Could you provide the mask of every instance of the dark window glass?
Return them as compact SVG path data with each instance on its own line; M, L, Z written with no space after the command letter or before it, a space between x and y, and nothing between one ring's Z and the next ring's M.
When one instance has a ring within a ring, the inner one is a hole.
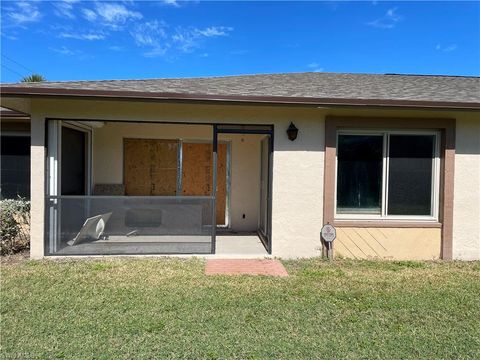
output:
M338 163L337 186L337 213L364 214L381 214L382 182L383 146L383 135L339 135L338 140L338 148L337 159Z
M388 215L431 215L432 185L432 178L435 136L431 135L391 135L389 143L389 167L388 190Z
M2 199L16 199L18 196L30 199L30 136L13 136L3 135L1 138L1 196Z
M85 195L86 183L86 132L80 131L66 127L62 127L62 138L61 175L61 183L62 195Z

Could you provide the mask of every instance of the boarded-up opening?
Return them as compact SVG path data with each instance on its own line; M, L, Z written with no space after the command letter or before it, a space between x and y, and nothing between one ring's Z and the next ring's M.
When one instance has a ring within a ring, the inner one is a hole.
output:
M125 195L142 196L154 195L161 196L172 196L176 195L177 187L177 172L178 140L148 139L124 139L124 171Z
M189 143L183 142L182 165L182 192L184 196L207 196L211 195L212 189L212 144L204 143ZM218 144L217 171L216 215L216 219L217 225L226 225L226 205L227 183L227 144L221 143Z

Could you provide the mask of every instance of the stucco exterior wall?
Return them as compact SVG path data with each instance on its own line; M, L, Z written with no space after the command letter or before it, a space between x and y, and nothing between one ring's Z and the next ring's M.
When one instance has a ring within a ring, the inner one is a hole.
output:
M35 259L42 258L44 254L45 199L45 160L46 156L45 147L45 118L32 113L31 118L31 170L30 174L31 180L31 207L30 230L30 256Z
M43 185L44 162L43 135L45 118L72 118L80 120L129 120L253 124L273 124L275 134L273 164L272 250L274 256L287 258L316 256L321 254L320 239L320 230L323 224L323 206L325 115L352 116L434 118L457 118L457 149L455 169L453 238L454 259L480 259L480 148L479 133L480 121L478 113L453 111L382 109L346 109L231 105L183 104L144 102L131 102L83 100L33 99L31 103L32 125L32 201L32 249L32 256L43 256L43 203L44 189ZM291 120L299 129L298 139L293 142L289 141L285 132ZM393 242L409 241L413 239L409 231L399 231ZM430 251L437 251L437 235L432 236ZM415 258L415 252L402 254L402 258ZM430 235L439 233L439 229L425 229Z
M457 118L456 137L455 175L454 190L453 248L453 256L455 259L470 260L476 260L480 259L480 114L474 114L470 117Z

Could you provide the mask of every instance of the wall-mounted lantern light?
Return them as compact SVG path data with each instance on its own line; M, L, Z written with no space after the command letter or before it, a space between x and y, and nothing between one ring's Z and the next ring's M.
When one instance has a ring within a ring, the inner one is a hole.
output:
M297 138L298 132L298 128L291 122L286 132L289 140L293 141Z

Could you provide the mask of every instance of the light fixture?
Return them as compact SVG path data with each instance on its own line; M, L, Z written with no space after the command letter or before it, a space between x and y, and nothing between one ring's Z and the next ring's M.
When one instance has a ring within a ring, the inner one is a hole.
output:
M289 140L293 141L297 138L298 132L298 128L291 122L286 132Z

